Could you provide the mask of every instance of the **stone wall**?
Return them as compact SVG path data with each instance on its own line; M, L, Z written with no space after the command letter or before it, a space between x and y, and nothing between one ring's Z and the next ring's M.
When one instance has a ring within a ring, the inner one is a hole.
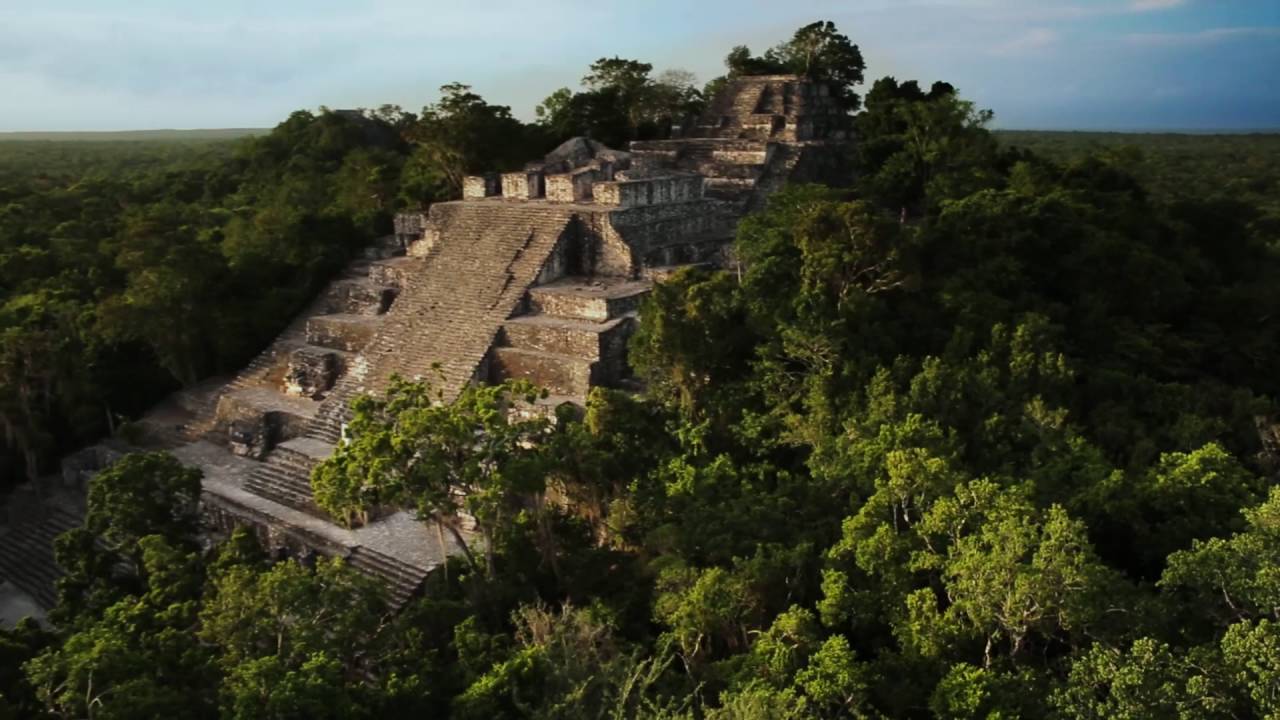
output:
M703 177L695 175L676 175L641 179L625 179L596 183L592 189L594 201L601 205L626 208L688 202L703 198Z
M568 173L556 174L546 176L546 199L551 202L572 203L591 202L593 198L593 185L607 175L593 168L584 168Z
M737 216L726 211L722 204L709 201L635 207L610 213L606 236L614 242L629 248L632 255L632 265L638 270L641 264L671 264L675 262L701 262L704 258L679 255L679 251L662 252L662 248L678 248L698 244L720 245L731 239Z
M502 188L501 176L496 173L489 173L482 175L465 177L463 183L463 199L481 199L501 194Z
M527 200L545 197L544 176L541 172L532 172L522 171L513 173L504 173L501 178L502 196L507 198Z
M427 213L423 212L402 212L396 214L393 220L395 237L401 247L406 247L420 238L426 223Z
M611 218L618 213L595 212L579 214L576 228L579 238L579 253L576 274L588 276L595 275L634 277L639 269L637 258L632 249L611 224Z
M317 399L331 388L344 369L342 358L337 351L308 345L294 350L290 355L284 381L284 393L291 395Z
M359 351L370 341L377 331L377 321L369 316L357 315L331 314L314 317L309 320L306 327L306 342L311 345L351 352Z
M731 79L724 90L712 100L704 114L687 134L688 137L744 138L771 139L789 142L830 139L839 140L847 138L851 126L850 117L832 95L829 85L800 76L776 75L772 76L745 76Z
M205 491L201 499L201 518L206 530L225 537L238 528L248 529L254 534L263 548L277 558L284 556L307 560L318 554L330 557L344 557L349 553L349 549L305 528L281 523L278 519L223 496Z
M286 440L302 436L307 429L310 419L309 415L290 411L285 407L264 407L263 397L270 397L265 393L246 392L224 394L219 400L215 413L215 430L224 434L228 440L228 447L234 454L260 460L276 445Z

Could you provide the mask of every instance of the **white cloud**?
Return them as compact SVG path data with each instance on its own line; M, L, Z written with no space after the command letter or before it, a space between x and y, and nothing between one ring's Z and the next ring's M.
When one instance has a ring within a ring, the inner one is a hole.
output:
M996 55L1018 55L1045 49L1057 43L1059 35L1049 28L1036 27L1030 28L1022 34L1004 43L992 47L989 52Z
M1130 9L1137 12L1143 12L1167 10L1183 6L1188 4L1188 0L1132 0L1130 3Z
M1134 45L1152 47L1184 47L1205 46L1250 37L1280 37L1280 27L1228 27L1224 28L1212 28L1194 32L1180 33L1139 33L1127 35L1126 41Z

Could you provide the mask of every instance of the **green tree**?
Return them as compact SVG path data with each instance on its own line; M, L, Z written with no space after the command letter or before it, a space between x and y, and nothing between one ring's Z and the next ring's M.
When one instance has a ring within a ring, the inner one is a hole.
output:
M862 100L853 89L864 80L865 62L858 47L830 21L818 21L799 28L790 39L768 50L761 57L754 57L747 46L736 46L725 59L730 77L760 75L789 74L803 75L829 84L833 95L850 114L858 109Z
M125 595L98 614L81 614L73 631L62 641L28 662L24 668L39 700L48 712L61 717L125 718L146 717L209 718L217 716L214 692L219 678L212 669L209 649L197 643L194 633L203 578L199 555L170 544L160 535L148 535L138 540L140 593Z
M417 508L422 518L435 523L442 533L447 529L475 565L460 528L460 512L473 518L484 543L486 575L494 577L497 535L514 521L523 500L533 499L536 508L545 506L546 458L544 448L551 431L551 422L531 406L543 393L527 383L513 381L493 386L467 385L455 400L447 402L427 384L397 380L382 398L361 397L353 402L353 417L348 427L351 438L312 473L317 504L347 522L359 521L373 508L384 503L403 503ZM552 547L543 545L549 561L554 562ZM549 533L539 533L549 543Z
M387 608L379 585L347 566L340 560L320 560L313 571L294 561L284 561L263 572L249 564L233 563L216 578L200 612L200 638L219 647L218 664L225 676L219 700L223 716L237 718L271 718L350 717L358 715L368 700L361 697L362 677L376 657L372 655L385 629Z
M144 537L157 537L174 548L191 551L196 548L199 529L198 505L202 471L184 466L168 453L136 453L124 456L111 466L95 475L90 482L85 519L81 526L58 537L54 543L55 559L67 574L58 581L58 605L52 615L59 623L70 624L81 618L89 619L126 593L139 593L146 577Z
M509 107L489 104L466 84L452 83L441 87L441 100L424 108L416 124L406 134L415 147L407 166L420 175L438 178L436 186L422 189L430 191L432 200L457 197L461 191L463 177L469 174L499 170L509 170L537 155L537 146L521 123L511 115Z

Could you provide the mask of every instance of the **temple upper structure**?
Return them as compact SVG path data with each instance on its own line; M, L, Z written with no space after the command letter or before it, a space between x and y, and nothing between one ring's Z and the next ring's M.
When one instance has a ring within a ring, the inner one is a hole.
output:
M385 580L399 602L417 592L428 574L460 549L446 545L408 512L388 512L362 528L347 529L334 522L311 500L310 471L343 441L350 400L363 393L382 394L393 376L427 379L451 399L467 385L522 377L548 389L547 410L563 403L582 404L592 386L634 388L625 353L644 296L673 269L692 264L724 264L738 220L787 182L822 180L842 158L850 121L824 85L794 75L732 78L698 121L674 139L631 143L624 153L583 137L573 139L518 171L466 177L461 199L396 217L395 232L346 269L255 359L229 382L216 382L176 395L139 422L155 446L204 471L203 508L213 529L250 526L268 546L287 553L344 556L356 567ZM93 447L67 461L64 481L71 488L122 448ZM11 570L14 583L45 587L50 578ZM35 520L12 530L38 535L46 530Z

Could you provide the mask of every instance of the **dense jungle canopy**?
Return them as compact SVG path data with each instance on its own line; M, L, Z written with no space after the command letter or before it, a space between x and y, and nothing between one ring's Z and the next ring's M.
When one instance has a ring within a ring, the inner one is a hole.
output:
M353 442L316 473L317 498L338 517L355 518L372 503L396 502L438 517L464 503L489 543L432 578L424 597L391 615L380 587L338 561L272 563L244 532L208 549L195 532L200 475L162 454L131 455L93 480L85 525L57 540L64 577L51 626L0 631L0 718L708 718L1263 718L1280 716L1280 236L1275 200L1280 176L1274 138L1214 138L1190 154L1183 139L1143 138L1141 150L1092 145L1097 139L991 133L991 117L949 85L883 78L858 91L865 69L856 44L820 22L759 57L742 47L729 54L729 73L803 72L839 84L857 131L845 183L787 187L737 228L738 273L688 268L654 290L629 353L646 392L593 391L584 419L519 420L499 411L538 392L520 384L470 389L453 405L432 406L429 388L409 382L357 403ZM9 478L40 474L60 452L129 419L172 388L238 367L360 246L388 230L392 212L454 196L462 173L513 166L578 133L617 143L666 134L707 97L686 73L656 73L649 63L606 57L590 68L580 89L554 92L530 125L458 84L422 111L296 112L268 134L232 143L66 145L26 143L0 147L0 405Z

